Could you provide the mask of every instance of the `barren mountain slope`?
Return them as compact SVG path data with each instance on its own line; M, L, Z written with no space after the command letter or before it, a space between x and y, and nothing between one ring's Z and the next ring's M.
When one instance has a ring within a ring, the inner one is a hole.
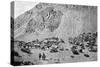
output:
M83 8L72 7L70 8L66 8L66 10L64 6L52 5L57 7L55 7L55 8L60 10L63 14L63 16L61 18L61 24L60 24L58 29L53 32L50 32L46 27L42 32L42 33L38 31L35 31L35 33L25 34L25 29L27 25L28 21L29 23L32 18L36 21L32 21L33 24L33 22L39 24L38 22L43 22L42 18L40 17L42 16L37 16L40 11L43 11L41 10L35 11L36 8L34 8L28 11L17 18L16 17L15 24L16 22L21 24L20 25L18 24L15 26L15 33L14 31L15 35L15 38L28 41L29 39L29 41L35 38L39 38L51 36L56 36L63 37L67 38L67 36L75 36L82 32L83 32L89 29L89 30L93 30L95 26L96 29L95 19L96 21L96 13L94 16L95 9L86 7L85 8L81 6L79 6ZM22 26L17 29L16 30L16 26L18 26L18 25L20 26ZM43 25L42 23L42 27L43 29ZM38 27L37 24L36 27ZM62 7L61 9L59 8ZM34 30L36 30L35 28ZM25 17L22 17L23 16Z

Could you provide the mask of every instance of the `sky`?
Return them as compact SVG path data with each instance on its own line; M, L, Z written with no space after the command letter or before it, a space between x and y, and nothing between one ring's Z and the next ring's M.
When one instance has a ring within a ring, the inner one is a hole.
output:
M15 9L14 7L15 11L14 13L15 19L17 17L26 11L32 8L37 4L40 2L35 2L23 1L15 1Z

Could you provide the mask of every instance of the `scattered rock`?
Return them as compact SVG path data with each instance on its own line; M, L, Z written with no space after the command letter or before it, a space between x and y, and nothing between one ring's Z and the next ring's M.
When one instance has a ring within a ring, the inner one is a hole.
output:
M85 57L91 57L87 54L84 54Z

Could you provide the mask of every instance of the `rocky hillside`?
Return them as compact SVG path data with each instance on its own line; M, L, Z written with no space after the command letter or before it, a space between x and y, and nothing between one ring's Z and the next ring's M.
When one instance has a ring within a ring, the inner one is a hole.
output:
M14 37L15 41L12 40L12 45L14 49L10 52L12 52L13 64L16 65L27 65L44 64L59 63L72 62L91 61L96 61L97 59L97 7L93 6L88 6L70 5L54 4L44 3L40 3L36 5L36 6L24 13L19 16L13 20L12 18L12 23L14 20L14 31L12 30L14 33Z
M96 7L92 7L91 5L91 7L81 6L75 5L77 6L69 5L65 5L59 4L61 5L54 4L50 4L40 3L38 4L34 7L23 14L19 16L15 19L14 28L14 32L16 40L17 39L25 40L26 41L30 41L35 39L36 38L41 38L39 39L52 36L58 36L66 39L67 38L70 36L76 36L81 33L84 32L91 31L89 32L94 32L94 31L96 28L97 27L95 21L96 23L96 12L95 14L96 10L95 11Z

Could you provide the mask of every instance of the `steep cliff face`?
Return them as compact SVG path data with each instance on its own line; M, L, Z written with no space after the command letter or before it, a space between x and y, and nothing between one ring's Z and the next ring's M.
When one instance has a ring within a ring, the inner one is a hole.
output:
M32 34L36 33L37 34L36 37L38 34L42 34L40 33L44 34L44 32L49 31L51 33L52 33L56 30L57 30L61 23L61 21L63 14L60 10L54 10L56 9L53 9L57 7L53 7L49 6L41 10L36 12L35 11L34 12L35 8L33 8L30 10L21 15L17 18L15 20L15 30L14 28L15 32L14 30L15 36L15 38L21 35L22 34L26 36L28 35L28 37L31 33Z
M41 3L37 5L33 8L29 10L15 19L15 25L14 30L15 38L25 40L27 40L25 41L30 40L36 38L43 38L53 36L58 36L63 38L66 39L70 36L76 36L83 32L90 30L96 29L96 23L95 25L96 17L96 13L94 16L95 10L96 8L91 6L91 8L80 6L81 7L68 5L71 7L67 7L67 8L63 5L60 6L55 4L47 4ZM41 7L41 8L39 7L40 5Z

